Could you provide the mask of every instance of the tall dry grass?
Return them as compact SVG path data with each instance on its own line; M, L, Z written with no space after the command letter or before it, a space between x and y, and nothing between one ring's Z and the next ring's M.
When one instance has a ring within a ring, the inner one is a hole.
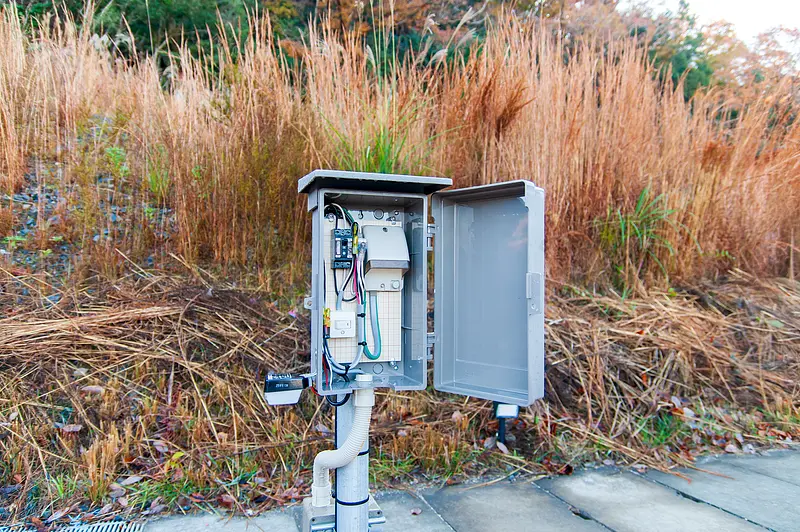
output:
M568 61L563 43L547 29L509 17L490 28L482 46L452 62L411 57L379 72L381 42L364 43L352 35L339 35L324 26L312 27L307 45L291 48L296 60L289 66L266 18L253 18L247 42L224 41L199 60L180 47L165 77L150 60L121 61L97 38L64 20L29 36L8 11L0 25L0 159L1 184L7 189L20 188L26 168L41 185L57 181L67 192L73 238L96 264L113 267L123 260L115 248L136 260L164 261L175 251L190 259L254 267L267 289L294 282L305 268L308 225L304 202L296 195L295 180L313 167L390 168L396 171L448 175L460 186L524 178L546 188L548 260L551 277L611 280L632 290L659 279L711 274L736 266L761 274L787 274L795 250L793 238L800 222L800 133L794 117L798 98L791 79L765 93L759 87L703 93L686 103L680 91L659 86L645 57L634 41L575 43ZM110 221L109 204L125 205L123 223ZM651 210L641 214L636 201L644 197ZM635 224L633 232L619 229L622 224ZM97 175L112 178L98 184Z

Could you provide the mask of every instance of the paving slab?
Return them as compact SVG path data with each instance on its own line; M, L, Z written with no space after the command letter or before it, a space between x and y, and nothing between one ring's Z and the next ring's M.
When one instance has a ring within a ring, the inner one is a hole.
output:
M729 455L725 457L720 457L720 461L725 461L735 467L744 469L793 484L800 487L800 453L793 451L774 451L758 457Z
M160 519L146 523L143 532L191 532L212 531L235 532L296 532L298 529L290 512L286 510L268 512L261 516L248 519L244 518L230 518L209 514L177 516Z
M700 500L775 531L787 532L800 530L800 488L795 484L756 472L747 468L732 465L728 459L713 458L698 462L698 467L719 475L713 475L702 471L684 470L680 472L690 478L690 483L674 475L653 471L647 473L648 478L670 487L689 497ZM752 457L753 463L762 458Z
M618 532L630 532L646 530L657 532L686 531L729 532L741 532L764 531L760 527L708 505L690 500L670 489L628 472L622 472L616 469L607 468L593 471L585 471L572 476L548 479L537 482L539 486L575 507L579 508L593 519Z
M421 493L422 497L434 508L456 532L483 532L492 530L527 531L605 531L606 529L597 523L581 518L571 511L568 506L530 483L514 484L505 481L485 487L449 487L437 491Z
M380 506L386 518L386 523L379 529L383 532L407 532L423 530L427 532L453 532L453 528L448 525L426 502L414 494L403 492L392 492L388 493L379 493L374 496Z

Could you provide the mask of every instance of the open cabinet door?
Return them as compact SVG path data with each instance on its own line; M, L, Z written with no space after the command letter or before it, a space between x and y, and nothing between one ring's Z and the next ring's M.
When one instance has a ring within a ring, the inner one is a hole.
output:
M514 181L436 193L432 195L432 213L434 220L435 289L434 294L434 386L437 390L523 406L527 406L544 394L544 191L528 181Z

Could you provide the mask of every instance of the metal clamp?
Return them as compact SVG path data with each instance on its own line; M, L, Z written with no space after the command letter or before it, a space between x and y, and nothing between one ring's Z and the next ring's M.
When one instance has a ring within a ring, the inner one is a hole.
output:
M435 235L437 231L436 224L427 224L426 248L428 252L433 251L434 246L433 241Z

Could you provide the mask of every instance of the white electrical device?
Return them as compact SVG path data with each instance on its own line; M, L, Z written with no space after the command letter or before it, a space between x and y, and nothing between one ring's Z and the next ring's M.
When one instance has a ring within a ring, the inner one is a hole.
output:
M330 333L331 339L340 338L354 338L356 335L356 316L355 312L347 311L331 310L330 315L331 324Z
M409 268L410 260L407 241L402 226L385 226L369 225L362 228L363 235L367 246L364 277L365 286L367 291L401 291L403 286L403 276Z

